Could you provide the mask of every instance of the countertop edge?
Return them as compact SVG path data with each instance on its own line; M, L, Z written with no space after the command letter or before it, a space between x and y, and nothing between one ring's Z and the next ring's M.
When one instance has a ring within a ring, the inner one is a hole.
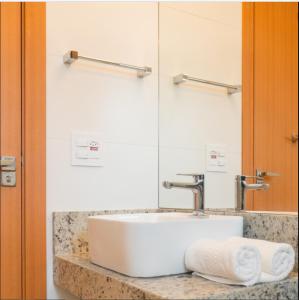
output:
M95 265L85 266L72 262L68 259L70 256L58 255L54 257L54 283L58 286L68 291L73 295L82 299L157 299L168 299L152 292L145 291L131 283L120 279L122 275L112 271L104 269ZM82 287L74 282L78 280L83 286L85 282L85 278L90 285L95 284L89 287L86 285ZM95 269L101 270L103 272L96 271ZM69 272L72 268L74 272ZM63 277L66 274L68 278ZM93 274L95 278L91 279ZM75 275L80 272L79 276ZM68 271L64 268L69 268ZM81 277L86 275L86 278ZM77 257L75 258L79 259L81 258ZM81 274L85 272L85 275Z
M176 293L174 289L180 289L175 286L167 294L166 290L159 292L159 283L153 289L151 285L139 286L139 279L127 277L118 273L111 271L89 263L87 258L67 255L58 255L54 257L54 281L56 285L66 290L75 296L81 299L194 299L223 299L238 299L242 298L251 299L273 299L273 296L280 295L280 299L297 299L298 295L298 274L294 273L287 279L277 282L259 284L251 287L235 287L215 284L219 289L215 292L210 289L210 292L204 293L198 295L193 291L189 291L189 294L184 294L184 298L180 292ZM180 279L174 278L174 282ZM171 280L171 277L165 278ZM155 291L149 291L150 288ZM223 286L228 289L221 288Z

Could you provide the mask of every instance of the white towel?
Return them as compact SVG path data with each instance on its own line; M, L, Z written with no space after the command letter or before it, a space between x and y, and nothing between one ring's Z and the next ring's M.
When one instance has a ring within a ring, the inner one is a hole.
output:
M261 272L261 260L259 251L255 246L247 245L238 240L229 241L229 240L222 241L210 240L199 240L191 245L186 251L185 256L185 263L188 270L197 272L195 274L217 282L228 284L242 285L249 286L253 285L259 281Z
M238 237L234 237L229 240L236 242L238 241L245 245L251 245L257 247L261 255L262 267L261 265L262 271L260 282L267 282L278 281L286 278L289 274L293 270L295 262L295 254L294 250L291 245L284 243L278 243L261 240L255 239L250 239Z

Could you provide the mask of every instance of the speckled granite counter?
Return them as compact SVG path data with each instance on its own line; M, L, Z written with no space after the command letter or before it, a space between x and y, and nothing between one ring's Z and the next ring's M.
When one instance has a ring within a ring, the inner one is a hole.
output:
M287 279L279 282L263 284L259 284L252 287L245 287L231 286L217 283L189 274L151 278L132 278L91 264L87 258L71 256L58 256L55 258L54 271L55 276L54 279L57 284L81 299L297 299L298 295L298 279L297 274L293 274Z
M54 265L54 280L56 284L81 299L298 299L298 276L295 272L287 279L279 282L256 285L252 287L229 286L212 282L205 279L186 274L145 279L128 277L92 264L88 261L88 243L86 238L87 230L87 217L91 215L122 213L151 212L159 212L172 211L174 210L140 210L85 212L62 212L54 213L54 252L55 256ZM253 238L257 238L280 242L287 242L293 245L297 254L298 240L298 216L285 214L239 213L232 210L213 210L208 213L215 214L242 215L244 219L244 236Z

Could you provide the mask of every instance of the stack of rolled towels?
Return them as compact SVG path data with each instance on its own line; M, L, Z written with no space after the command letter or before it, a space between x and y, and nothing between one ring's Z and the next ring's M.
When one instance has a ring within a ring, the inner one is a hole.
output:
M194 243L186 250L185 257L185 262L187 269L194 272L194 274L217 282L228 284L250 286L257 283L266 282L278 281L286 278L293 269L295 262L295 253L291 245L283 243L277 243L261 240L238 237L233 237L223 241L211 240L200 240Z

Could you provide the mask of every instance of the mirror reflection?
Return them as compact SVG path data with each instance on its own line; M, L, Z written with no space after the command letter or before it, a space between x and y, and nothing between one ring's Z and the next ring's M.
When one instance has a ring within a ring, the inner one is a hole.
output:
M239 86L242 80L242 3L160 3L159 10L159 83L160 92L159 129L159 169L160 181L182 182L189 183L194 181L194 176L177 176L177 174L205 174L205 201L206 207L235 207L234 196L235 190L234 179L236 174L241 174L241 158L242 140L241 136L242 118L242 96ZM160 207L192 208L194 206L191 188L175 188L167 189L160 184ZM185 78L179 74L186 74Z
M297 54L298 50L296 29L288 7L271 6L261 3L257 5L237 3L181 3L159 3L159 199L160 207L179 208L238 208L250 210L283 211L297 211L298 205L298 122ZM198 176L204 177L202 184ZM271 26L280 22L281 26Z

